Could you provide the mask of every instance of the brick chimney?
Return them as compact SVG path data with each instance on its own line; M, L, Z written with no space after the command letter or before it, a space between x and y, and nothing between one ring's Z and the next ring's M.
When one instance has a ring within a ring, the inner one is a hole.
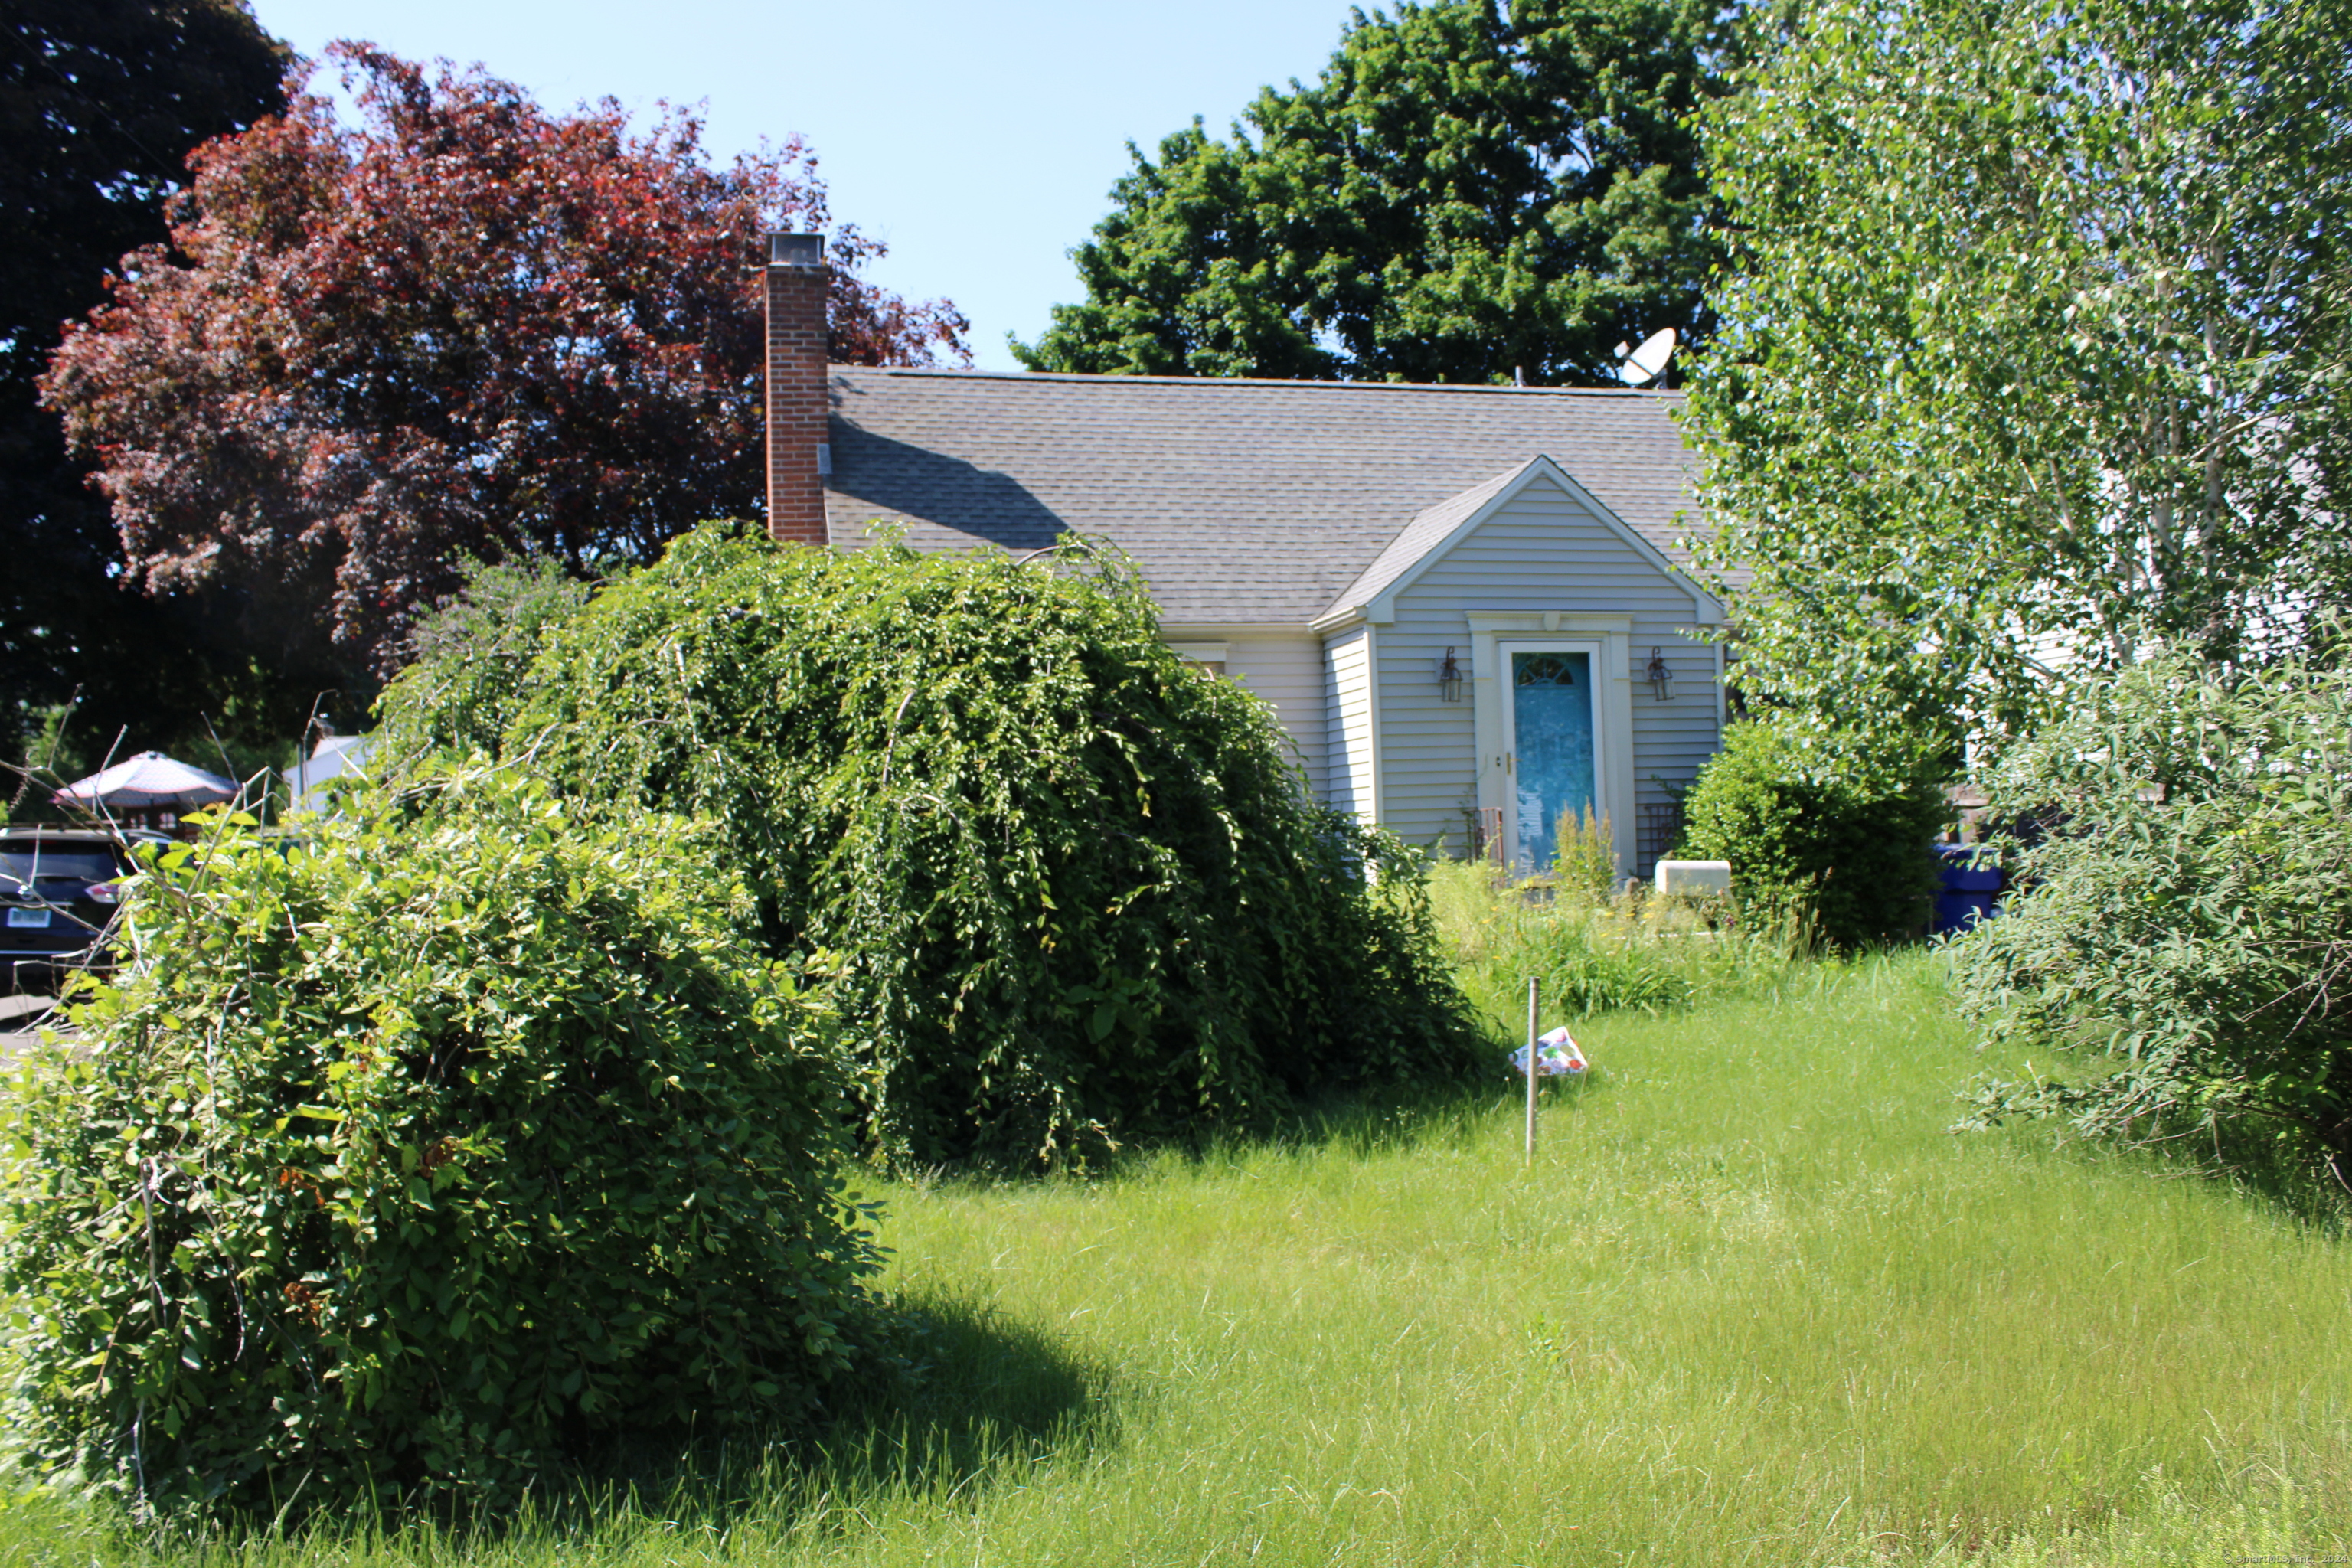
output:
M764 279L766 344L766 439L768 530L773 540L823 546L828 542L824 503L824 476L830 473L826 312L828 280L821 235L772 233Z

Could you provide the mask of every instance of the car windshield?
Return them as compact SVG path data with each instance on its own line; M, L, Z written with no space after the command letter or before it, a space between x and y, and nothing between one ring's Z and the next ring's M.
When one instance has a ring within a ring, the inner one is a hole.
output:
M0 887L22 886L39 881L72 880L88 883L107 881L119 875L114 857L105 848L93 846L26 845L21 843L0 847Z

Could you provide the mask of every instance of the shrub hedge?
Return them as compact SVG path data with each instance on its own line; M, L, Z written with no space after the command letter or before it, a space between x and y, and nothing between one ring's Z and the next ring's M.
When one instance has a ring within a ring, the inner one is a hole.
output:
M1931 845L1948 813L1939 793L1917 782L1877 783L1824 763L1769 720L1736 722L1726 731L1723 749L1702 768L1685 799L1685 825L1678 856L1730 862L1740 908L1750 915L1808 924L1821 940L1842 950L1894 940L1923 931L1938 876Z
M431 783L397 807L365 798L292 847L233 820L132 884L128 968L79 1008L79 1047L37 1052L5 1098L0 1283L9 1298L9 1423L18 1459L159 1505L205 1500L259 1510L428 1496L502 1502L605 1434L670 1427L791 1429L856 1357L875 1247L835 1170L839 1078L824 1042L820 999L730 932L730 889L659 818L589 829L530 788L483 774Z
M2295 661L2231 674L2167 657L2128 670L2109 688L2086 693L2064 721L2009 757L1992 781L2000 815L2035 830L2011 845L2020 882L2000 919L1979 927L1957 945L1960 1002L1997 1033L2104 1059L2108 1070L2081 1082L1988 1083L1978 1093L1976 1121L2019 1114L2067 1116L2084 1133L2132 1140L2194 1139L2194 1147L2315 1175L2340 1198L2352 1173L2352 673Z
M1179 661L1161 640L1146 585L1122 559L1076 546L1026 563L997 552L929 556L894 545L845 553L782 547L711 527L676 542L661 563L609 584L579 615L551 624L500 745L570 796L610 809L677 811L715 823L729 870L754 891L760 936L772 952L835 952L856 1116L870 1148L901 1163L1039 1166L1083 1162L1120 1141L1265 1116L1318 1090L1475 1071L1478 1034L1436 943L1420 862L1396 840L1316 805L1271 711L1240 688ZM389 729L414 736L447 731L430 710L453 689L428 661L397 679L383 700Z

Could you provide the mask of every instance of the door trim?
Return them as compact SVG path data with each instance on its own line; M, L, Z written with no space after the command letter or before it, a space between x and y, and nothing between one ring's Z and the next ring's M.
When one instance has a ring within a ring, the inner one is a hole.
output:
M1596 809L1609 817L1619 877L1629 875L1634 862L1637 825L1634 802L1630 647L1632 616L1546 611L1469 614L1473 655L1474 721L1478 750L1477 796L1480 806L1503 809L1506 862L1516 866L1519 857L1515 794L1515 739L1510 727L1510 653L1540 651L1583 652L1591 656L1593 681Z

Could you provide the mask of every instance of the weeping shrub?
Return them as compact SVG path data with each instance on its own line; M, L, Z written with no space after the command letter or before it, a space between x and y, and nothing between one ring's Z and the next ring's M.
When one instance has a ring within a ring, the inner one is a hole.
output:
M588 600L591 585L572 576L552 557L476 564L467 574L463 592L420 618L411 635L411 681L424 689L386 712L376 740L389 752L413 756L494 751L522 698L530 668L549 629L576 615Z
M1915 781L1881 782L1863 777L1808 752L1795 737L1768 720L1737 722L1725 731L1724 748L1703 766L1685 798L1685 826L1676 857L1729 862L1739 908L1757 921L1812 929L1821 940L1842 950L1895 940L1923 931L1938 876L1931 846L1947 816L1941 794Z
M2002 1037L2089 1056L2104 1069L2076 1082L1986 1083L1978 1089L1973 1120L1980 1124L2017 1114L2066 1117L2082 1133L2137 1142L2188 1139L2195 1148L2288 1174L2313 1174L2341 1196L2352 1173L2352 673L2294 661L2231 675L2167 657L2128 670L2108 688L2085 692L2065 720L2006 758L1992 784L1999 814L2032 830L2011 842L2020 889L2004 898L2004 913L1955 944L1961 1005Z
M1325 1089L1457 1076L1475 1063L1475 1029L1434 942L1422 867L1398 841L1314 805L1271 711L1241 689L1179 661L1160 640L1146 585L1124 561L1076 548L1024 563L997 552L931 556L892 545L850 553L786 548L709 527L677 542L661 563L610 584L579 616L551 625L501 747L570 795L611 809L677 811L716 823L728 869L754 890L760 936L772 952L835 952L856 1119L870 1149L898 1162L1033 1166L1082 1162L1126 1138L1167 1136L1272 1114ZM431 710L452 688L428 659L394 683L383 704L391 731L426 736L449 730Z
M132 885L127 969L79 1009L80 1048L38 1053L6 1098L0 1285L10 1296L7 1421L19 1459L157 1506L205 1501L261 1512L425 1497L500 1503L616 1431L793 1429L855 1358L876 1249L837 1177L833 1113L841 1091L817 998L730 932L730 889L663 818L584 828L532 789L481 774L429 783L399 807L363 795L292 848L232 823Z

